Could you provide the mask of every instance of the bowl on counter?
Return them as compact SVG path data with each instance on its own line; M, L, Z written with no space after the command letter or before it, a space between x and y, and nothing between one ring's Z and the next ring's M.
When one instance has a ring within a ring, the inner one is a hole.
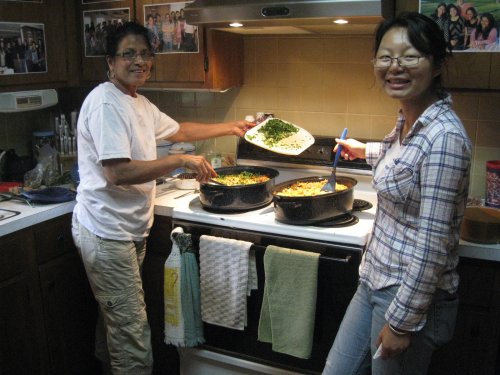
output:
M196 173L181 173L177 175L176 174L174 181L174 186L178 189L187 190L191 190L198 189L200 186L199 182L196 179Z
M460 231L460 236L462 239L470 242L488 244L496 244L500 243L500 209L478 206L466 207Z

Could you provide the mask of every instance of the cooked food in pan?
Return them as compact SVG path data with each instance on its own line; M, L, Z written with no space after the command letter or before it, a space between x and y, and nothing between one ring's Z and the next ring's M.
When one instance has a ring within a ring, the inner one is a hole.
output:
M304 196L312 196L330 193L330 192L321 190L323 186L327 183L326 179L318 181L300 181L286 187L280 191L275 193L276 195L283 196L297 197ZM336 183L335 190L336 192L343 191L349 188L345 185Z
M244 185L255 184L265 182L271 178L267 176L246 171L244 171L237 174L232 174L220 175L212 179L221 184L229 186Z

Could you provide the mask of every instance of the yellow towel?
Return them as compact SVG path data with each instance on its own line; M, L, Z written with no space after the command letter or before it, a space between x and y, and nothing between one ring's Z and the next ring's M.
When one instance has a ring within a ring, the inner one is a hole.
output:
M312 348L316 307L318 263L320 254L279 247L271 245L267 247L264 258L265 283L263 300L258 330L258 341L271 343L274 351L305 359L310 357Z

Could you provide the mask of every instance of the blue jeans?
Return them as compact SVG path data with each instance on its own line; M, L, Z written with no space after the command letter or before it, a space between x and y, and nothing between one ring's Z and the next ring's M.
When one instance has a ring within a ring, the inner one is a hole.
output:
M383 326L387 323L384 316L400 286L394 286L372 291L364 284L360 284L348 307L332 347L327 358L326 365L323 371L323 375L352 375L356 374L377 375L414 375L418 374L425 375L431 360L433 351L452 338L454 329L458 305L458 297L437 289L433 301L428 310L426 323L422 330L412 333L410 345L404 352L397 356L386 360L380 359L371 359L377 350L376 341Z

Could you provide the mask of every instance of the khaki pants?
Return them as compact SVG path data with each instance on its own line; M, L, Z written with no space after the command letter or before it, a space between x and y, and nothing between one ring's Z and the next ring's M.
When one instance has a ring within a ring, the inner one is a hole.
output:
M109 363L113 375L148 375L152 373L152 356L150 328L147 319L140 271L145 256L146 242L107 240L93 234L80 224L73 214L73 238L82 258L91 287L99 306L99 319L96 331L96 357L105 363Z

